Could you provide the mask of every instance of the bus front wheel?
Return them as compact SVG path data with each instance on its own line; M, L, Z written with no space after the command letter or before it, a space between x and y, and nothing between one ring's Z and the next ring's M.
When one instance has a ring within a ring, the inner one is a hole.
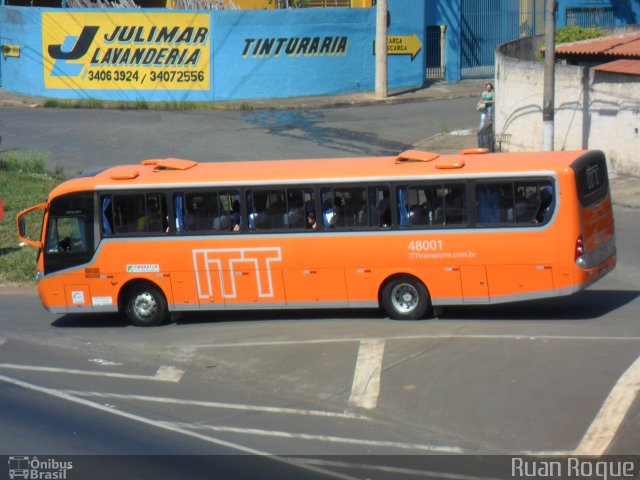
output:
M381 296L382 303L384 308L391 318L399 320L415 320L423 317L427 311L430 305L430 300L428 292L425 286L420 281L413 277L409 276L400 276L392 279L385 285L382 291Z
M140 285L131 289L126 298L126 303L125 312L131 323L137 326L156 326L166 322L168 318L168 306L163 294L155 287L150 285Z

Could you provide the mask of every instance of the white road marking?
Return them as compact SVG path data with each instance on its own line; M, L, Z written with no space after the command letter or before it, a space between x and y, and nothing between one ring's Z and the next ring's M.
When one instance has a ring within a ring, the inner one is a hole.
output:
M144 380L168 382L179 382L185 371L172 367L161 366L154 376L133 374L128 374L113 372L105 372L85 370L69 369L53 367L48 367L28 365L22 365L1 363L0 369L6 369L52 373L57 373L79 375L85 375L118 378L140 380Z
M93 358L88 360L90 362L95 363L102 366L121 366L124 364L104 359L97 358Z
M218 432L245 434L251 435L284 438L295 440L308 440L332 443L349 444L372 447L391 448L395 449L423 451L427 452L448 454L463 453L463 450L458 447L439 446L409 443L372 440L353 438L299 433L269 430L223 426L216 426L200 424L189 424L177 422L165 422L170 426L175 426L179 428L192 428L200 430L208 430Z
M97 403L67 394L61 391L40 386L2 375L0 375L0 381L65 400L114 415L173 432L178 433L210 443L236 450L247 454L270 458L269 459L326 475L342 480L361 480L357 478L347 475L329 471L325 469L311 465L302 464L294 460L291 460L281 456L273 455L268 452L260 450L212 437L165 422L161 422L137 415L113 409L109 406L105 406Z
M529 340L533 341L538 340L565 340L588 341L623 341L640 342L640 337L594 336L543 335L511 335L507 334L503 335L461 334L431 334L427 335L412 335L384 336L385 341L394 340L439 340L462 339L510 340ZM306 345L336 343L362 342L379 340L381 337L359 337L355 338L347 337L303 340L296 340L241 342L201 344L190 345L191 348L226 348L249 347L301 345Z
M640 389L640 357L638 357L619 379L607 398L576 449L573 453L579 455L599 456L604 455L614 438L625 417L632 405Z
M173 357L175 361L180 362L189 362L193 360L197 352L197 349L193 347L181 347L176 350L172 352L170 348L170 353L173 353Z
M353 406L368 409L376 409L380 388L380 380L385 342L384 338L383 339L369 340L360 342L357 360L355 368L349 404Z
M176 383L180 381L185 372L186 371L170 366L160 366L154 378L159 381L172 382Z
M178 398L156 397L139 395L108 393L65 390L65 393L81 397L96 397L110 399L134 400L138 401L160 403L184 405L212 408L226 409L259 412L307 416L326 417L348 419L365 420L371 420L369 417L351 412L335 412L265 406L236 404L217 402L182 399Z

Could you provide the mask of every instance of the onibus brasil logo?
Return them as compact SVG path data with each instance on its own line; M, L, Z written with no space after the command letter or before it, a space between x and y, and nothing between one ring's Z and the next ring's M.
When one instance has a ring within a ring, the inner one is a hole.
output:
M60 461L52 458L40 459L36 456L32 457L26 456L9 456L8 462L9 476L10 480L17 479L50 480L66 480L68 470L74 469L71 461Z

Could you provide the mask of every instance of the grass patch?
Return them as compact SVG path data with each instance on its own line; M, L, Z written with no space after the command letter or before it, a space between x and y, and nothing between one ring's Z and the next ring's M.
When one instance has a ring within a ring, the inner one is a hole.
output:
M72 100L58 99L48 99L43 102L42 106L46 108L75 109L105 109L128 110L175 110L179 111L202 110L215 110L220 108L213 103L203 102L160 101L162 102L149 102L145 100L127 101L108 101L93 99ZM248 103L240 106L240 110L252 110Z
M51 108L64 108L71 109L75 108L96 109L101 109L105 108L105 102L101 100L93 99L74 100L54 99L49 99L44 102L44 107Z
M37 250L32 247L19 245L15 220L16 215L22 210L46 200L48 193L66 178L62 175L46 172L44 167L47 156L39 152L17 153L13 152L4 154L0 160L0 191L4 204L4 217L0 225L0 285L25 285L34 283L34 278ZM30 217L26 223L37 231L29 230L30 238L38 238L42 218ZM36 214L40 217L41 213Z

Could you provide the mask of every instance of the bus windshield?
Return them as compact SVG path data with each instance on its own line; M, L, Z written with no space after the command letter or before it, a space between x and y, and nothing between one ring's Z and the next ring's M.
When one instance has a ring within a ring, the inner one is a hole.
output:
M93 255L95 249L94 234L94 208L93 195L89 193L75 193L56 198L50 203L47 222L44 248L45 258L45 274L72 267L87 262Z

